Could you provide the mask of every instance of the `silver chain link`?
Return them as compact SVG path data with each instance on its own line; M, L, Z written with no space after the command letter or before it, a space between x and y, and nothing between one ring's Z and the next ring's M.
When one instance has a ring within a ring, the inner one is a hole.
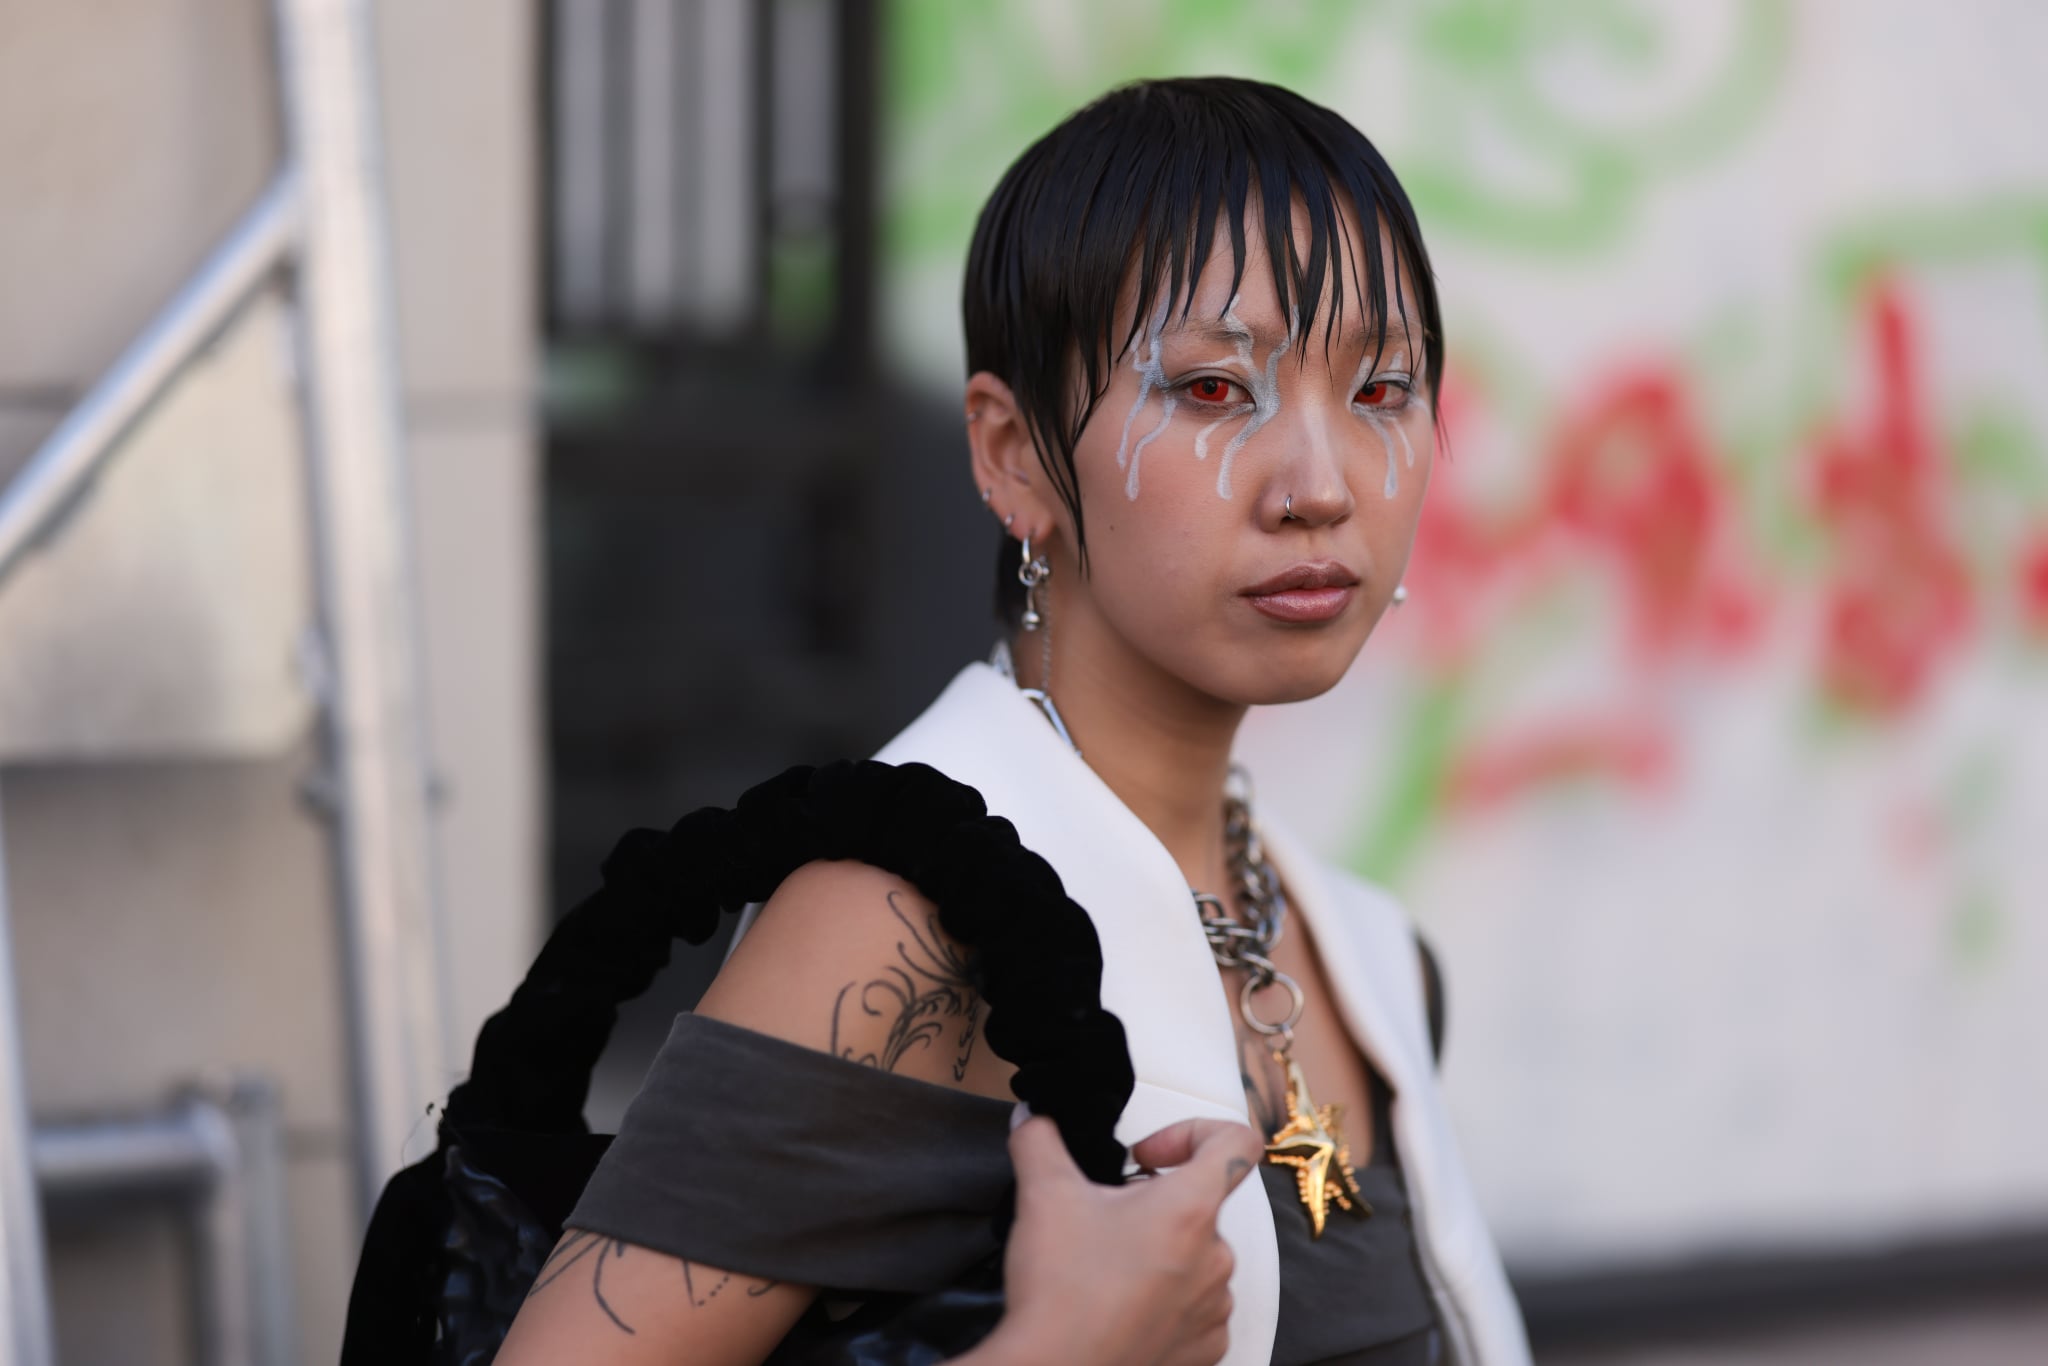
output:
M1261 1035L1278 1039L1282 1052L1288 1047L1305 1005L1302 987L1274 965L1270 955L1283 936L1288 906L1278 875L1267 860L1251 812L1251 785L1248 772L1233 764L1224 794L1225 853L1236 896L1249 915L1242 915L1223 898L1210 893L1192 892L1205 937L1217 965L1246 973L1239 995L1240 1012L1249 1028ZM1252 1005L1255 997L1276 984L1288 992L1291 1009L1283 1022L1262 1020Z

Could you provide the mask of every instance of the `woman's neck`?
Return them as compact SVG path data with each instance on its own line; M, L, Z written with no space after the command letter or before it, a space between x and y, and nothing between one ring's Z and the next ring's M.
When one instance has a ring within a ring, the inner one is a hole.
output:
M1119 640L1107 639L1099 624L1070 617L1055 637L1050 694L1082 758L1167 849L1192 887L1218 890L1225 869L1222 802L1235 735L1247 708L1202 695L1135 655ZM1040 641L1034 634L1019 632L1011 644L1022 684L1040 686Z

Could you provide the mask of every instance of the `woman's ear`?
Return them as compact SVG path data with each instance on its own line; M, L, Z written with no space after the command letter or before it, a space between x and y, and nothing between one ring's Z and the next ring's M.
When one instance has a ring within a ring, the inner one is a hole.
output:
M973 478L988 507L1013 538L1045 543L1058 525L1059 499L1044 471L1022 413L1010 386L991 372L980 371L968 380L964 401L967 434Z

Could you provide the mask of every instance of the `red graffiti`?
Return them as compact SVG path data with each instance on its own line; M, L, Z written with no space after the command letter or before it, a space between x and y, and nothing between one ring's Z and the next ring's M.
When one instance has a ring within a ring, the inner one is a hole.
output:
M1947 460L1927 420L1924 377L1906 304L1895 286L1880 281L1870 293L1868 320L1875 386L1868 413L1826 425L1815 443L1813 502L1831 541L1832 563L1823 591L1822 681L1835 698L1858 708L1886 714L1900 712L1925 694L1942 662L1956 654L1968 635L1973 613L1972 584L1946 527Z
M1725 555L1729 497L1719 484L1717 467L1675 372L1656 370L1618 378L1567 421L1553 443L1550 511L1560 524L1582 537L1592 552L1615 562L1624 591L1629 635L1642 661L1666 657L1686 643L1701 643L1723 653L1749 642L1762 614L1756 596L1743 587Z
M2023 548L2018 559L2018 596L2022 619L2027 628L2036 633L2048 634L2048 526L2036 532L2029 545Z
M1467 809L1500 804L1536 787L1587 779L1617 780L1642 789L1666 785L1673 772L1673 743L1667 726L1653 718L1628 719L1593 714L1585 717L1552 719L1472 748L1453 765L1443 794L1450 806Z
M1645 664L1668 658L1689 643L1728 653L1752 641L1763 617L1762 599L1738 571L1729 498L1676 370L1659 368L1614 376L1571 411L1544 445L1538 484L1522 506L1487 518L1461 498L1451 463L1442 467L1421 522L1409 578L1433 605L1425 639L1439 663L1452 664L1478 648L1503 616L1568 577L1587 575L1615 588L1636 659ZM1482 398L1447 381L1443 407L1454 450L1459 428L1481 416Z
M1698 419L1683 375L1674 363L1613 371L1569 407L1540 447L1528 492L1504 505L1484 506L1461 482L1457 452L1468 434L1484 434L1491 416L1486 392L1448 376L1442 400L1452 459L1439 465L1407 577L1424 610L1411 627L1427 665L1448 676L1463 671L1504 632L1561 590L1610 594L1622 636L1612 699L1471 740L1452 762L1445 797L1455 804L1491 804L1555 781L1603 775L1641 789L1667 781L1678 749L1675 726L1658 707L1656 681L1670 665L1693 661L1730 663L1759 641L1771 610L1800 592L1782 573L1774 597L1764 591L1766 569L1750 554L1729 472ZM1865 711L1894 715L1917 701L1967 640L1973 617L1972 588L1948 522L1949 463L1928 419L1929 400L1914 321L1898 288L1879 281L1867 295L1861 334L1875 384L1862 411L1841 413L1820 425L1808 464L1784 467L1812 475L1806 503L1826 537L1828 556L1817 585L1822 633L1816 645L1816 684L1830 696ZM2048 634L2048 527L2019 557L2017 592L2024 618Z
M1419 531L1409 579L1430 606L1418 635L1436 666L1455 670L1514 618L1559 588L1583 582L1614 594L1633 667L1614 680L1623 699L1692 646L1724 659L1756 639L1763 617L1762 599L1738 570L1732 502L1675 369L1658 367L1613 376L1571 410L1543 446L1536 486L1520 505L1487 517L1465 501L1442 465ZM1646 789L1668 780L1676 744L1670 727L1648 706L1600 704L1590 711L1529 722L1472 743L1453 764L1445 798L1455 805L1494 804L1537 786L1598 776ZM1454 450L1460 428L1485 418L1482 396L1447 383L1444 408Z

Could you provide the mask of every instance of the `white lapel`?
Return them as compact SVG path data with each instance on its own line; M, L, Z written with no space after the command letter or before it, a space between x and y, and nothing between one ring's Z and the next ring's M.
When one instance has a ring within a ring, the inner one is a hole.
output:
M1097 931L1104 961L1102 1000L1124 1025L1138 1085L1116 1129L1127 1146L1168 1124L1195 1116L1248 1121L1230 1007L1177 865L1152 833L1056 734L1043 716L998 670L979 662L965 668L928 710L875 756L888 763L923 762L981 792L990 813L1011 820L1023 844L1050 862L1071 898L1089 912ZM1228 1366L1262 1366L1269 1361L1280 1299L1277 1248L1269 1204L1260 1181L1247 1179L1225 1203L1218 1224L1236 1257Z
M1435 1072L1413 928L1397 902L1380 889L1330 874L1284 828L1262 820L1259 830L1271 861L1291 893L1291 907L1307 924L1348 1032L1395 1092L1391 1122L1411 1202L1422 1267L1435 1298L1453 1362L1506 1366L1527 1366L1529 1354L1521 1318L1463 1168Z

